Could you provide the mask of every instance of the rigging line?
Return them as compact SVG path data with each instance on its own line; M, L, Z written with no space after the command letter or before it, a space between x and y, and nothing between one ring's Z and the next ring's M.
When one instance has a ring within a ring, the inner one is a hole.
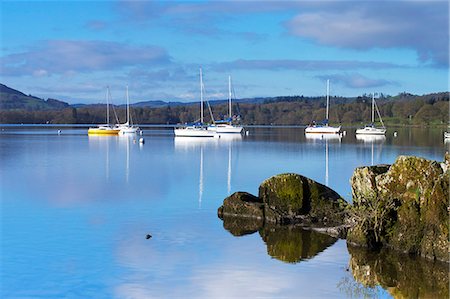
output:
M205 102L206 101L210 115L212 123L215 124L215 122L212 111L209 101L206 98ZM204 84L202 84L202 89L205 96L203 97L207 98L206 94L206 90L205 89Z
M385 127L380 114L378 107L375 101L374 100L375 107L379 118L383 128Z
M115 109L113 104L111 104L114 115L115 117L116 123L119 123L119 120ZM110 102L111 103L112 103L112 98L110 90L108 89L109 96Z

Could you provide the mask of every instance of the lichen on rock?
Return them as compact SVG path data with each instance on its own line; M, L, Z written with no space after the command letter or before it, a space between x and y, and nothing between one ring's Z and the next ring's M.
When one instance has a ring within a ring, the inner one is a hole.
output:
M399 156L394 164L384 171L377 171L381 168L365 167L356 169L351 179L354 206L351 211L350 221L353 222L353 227L348 231L347 239L350 243L369 247L386 246L409 253L418 254L428 258L448 261L448 243L449 231L448 214L449 184L449 173L445 172L440 163L422 158L407 156Z
M265 180L259 187L259 196L265 205L266 220L273 222L310 224L311 225L318 224L322 226L331 226L343 224L346 215L347 203L340 195L333 190L313 180L298 174L288 173L277 175Z

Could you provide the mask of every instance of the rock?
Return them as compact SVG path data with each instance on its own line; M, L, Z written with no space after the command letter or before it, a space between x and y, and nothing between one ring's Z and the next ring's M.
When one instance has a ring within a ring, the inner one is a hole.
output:
M365 204L367 200L373 199L377 197L377 191L375 178L379 175L384 173L388 171L390 165L377 165L375 166L370 166L360 167L356 168L350 180L352 192L353 205Z
M377 173L377 168L358 168L351 179L354 204L350 221L354 226L348 232L347 239L350 243L360 245L372 247L386 246L409 253L418 254L428 258L449 261L448 248L449 229L448 216L449 182L449 173L444 171L440 163L416 157L399 156L395 162L387 171L383 172L384 166Z
M287 225L299 225L309 229L314 228L335 237L345 237L348 227L345 221L349 204L344 200L333 190L306 177L296 174L280 174L266 180L259 186L259 198L246 192L237 192L226 198L218 211L218 217L224 220L224 227L234 235L239 236L255 232L268 223Z
M223 219L224 216L231 216L246 217L260 219L264 219L263 204L261 200L257 197L249 193L245 192L235 192L230 196L225 199L222 206L218 209L218 213L219 217Z
M259 188L259 198L261 198L265 206L264 208L266 221L281 223L293 223L314 224L324 226L334 226L343 224L346 215L346 211L348 204L333 190L321 184L303 176L296 174L288 173L274 176L264 181Z

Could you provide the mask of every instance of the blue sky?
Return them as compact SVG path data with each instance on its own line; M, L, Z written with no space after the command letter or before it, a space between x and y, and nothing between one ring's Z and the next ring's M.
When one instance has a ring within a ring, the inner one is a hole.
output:
M25 93L45 98L52 97L72 103L95 103L104 101L105 87L110 85L114 104L125 102L125 86L129 85L131 102L150 100L181 101L194 101L199 99L198 67L203 67L206 96L210 100L227 98L227 75L232 76L237 98L288 95L316 96L325 94L325 81L330 78L332 95L353 96L374 92L394 95L404 91L418 94L422 94L449 90L449 1L276 1L28 1L6 1L0 2L1 22L0 82Z

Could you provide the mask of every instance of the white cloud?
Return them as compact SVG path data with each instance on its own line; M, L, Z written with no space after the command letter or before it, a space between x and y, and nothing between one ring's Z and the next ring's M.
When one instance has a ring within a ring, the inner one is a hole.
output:
M60 74L69 74L75 72L87 72L119 69L124 67L137 66L151 66L167 64L170 62L170 58L165 49L154 45L136 46L117 42L101 41L59 40L47 40L39 43L27 49L21 53L11 54L0 58L0 62L2 66L2 75L7 76L25 76L31 74L43 75L42 70L45 70L45 75Z
M448 66L449 38L449 18L447 1L368 1L364 2L352 1L335 2L331 3L326 2L320 3L315 7L307 9L299 13L289 21L284 24L291 34L300 37L310 39L320 44L331 46L364 50L375 48L403 48L414 49L418 54L419 60L423 62L430 62L442 66Z

